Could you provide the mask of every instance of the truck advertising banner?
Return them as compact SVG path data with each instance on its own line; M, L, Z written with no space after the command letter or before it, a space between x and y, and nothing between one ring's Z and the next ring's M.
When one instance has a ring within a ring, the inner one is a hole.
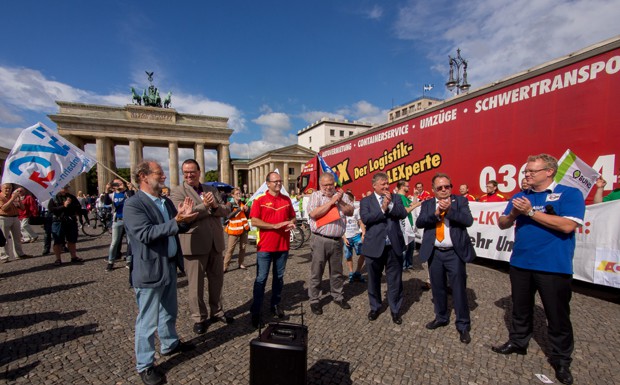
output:
M392 185L401 179L412 183L422 182L428 191L433 174L441 172L449 175L457 189L460 184L468 184L471 194L477 197L485 192L484 187L489 180L496 180L503 195L510 196L518 191L527 157L532 154L549 153L559 159L569 148L608 181L607 188L610 192L617 184L617 153L620 148L620 115L617 111L620 104L620 48L609 51L563 66L561 61L548 66L555 69L531 77L516 81L503 87L492 86L449 100L418 115L373 129L363 135L322 148L320 153L328 164L338 173L343 189L350 189L359 199L363 192L371 189L371 176L379 170L387 173Z
M592 203L594 179L598 172L607 182L605 195L618 186L620 138L620 38L609 41L433 106L416 114L372 129L364 133L322 148L319 153L338 175L343 189L350 190L359 200L366 191L372 190L371 179L376 172L381 171L387 174L393 189L399 180L407 180L412 187L420 181L430 192L432 177L439 172L449 175L454 186L453 194L458 194L459 185L468 184L470 194L479 197L484 193L487 182L497 180L500 194L509 198L520 190L520 184L528 155L547 153L560 159L568 150L595 171L586 176L579 172L563 172L578 179L571 184L583 183L587 203ZM620 288L620 234L619 229L620 203L588 205L585 225L577 229L577 247L574 260L575 278ZM510 259L514 234L513 229L501 231L496 224L505 204L475 203L470 204L475 221L469 232L479 257L501 260Z

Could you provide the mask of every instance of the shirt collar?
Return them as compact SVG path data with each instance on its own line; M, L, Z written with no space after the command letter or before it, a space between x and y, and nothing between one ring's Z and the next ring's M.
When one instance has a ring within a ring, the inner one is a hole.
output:
M540 191L537 193L543 192L547 192L552 193L555 189L557 185L557 184L554 180L544 191ZM526 190L525 189L525 194L529 194L536 193L538 192L534 191L530 188Z

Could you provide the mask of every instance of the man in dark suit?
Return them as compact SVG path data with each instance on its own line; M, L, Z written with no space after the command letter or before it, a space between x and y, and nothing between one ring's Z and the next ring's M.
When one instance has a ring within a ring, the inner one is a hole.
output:
M380 172L373 176L372 181L374 192L360 201L360 217L366 228L365 239L361 250L366 259L368 274L368 293L370 305L369 320L376 320L381 310L382 303L381 288L381 275L385 267L388 292L388 302L390 307L393 322L400 325L402 321L400 310L403 298L402 272L403 260L403 253L406 248L399 220L406 218L408 214L399 196L389 194L389 180L387 174Z
M473 219L467 199L461 196L452 194L452 184L450 178L445 174L439 173L432 178L433 190L435 197L422 203L420 214L416 221L416 227L424 229L420 257L421 262L428 261L434 305L435 319L427 324L426 328L432 330L448 325L449 321L449 315L447 307L447 282L449 281L452 293L456 318L455 324L460 337L460 341L466 344L472 342L469 332L471 324L466 289L466 263L471 262L475 257L475 252L466 228L473 224Z
M224 234L221 219L230 215L230 207L223 202L217 189L200 183L200 167L197 161L193 159L188 159L183 162L182 167L184 181L181 185L172 188L170 198L176 206L186 198L190 198L193 203L193 210L199 214L187 232L179 236L180 244L184 257L184 264L188 281L188 292L191 317L194 323L193 331L197 334L204 334L207 329L207 320L214 322L220 321L229 324L233 322L233 318L225 314L221 300L224 280L224 260L223 253L225 249ZM204 300L205 274L208 281L208 292L209 312Z
M156 331L160 341L162 355L169 355L193 349L193 345L181 342L176 331L177 306L177 265L183 267L183 259L177 234L188 229L188 223L196 218L197 213L192 213L193 202L189 198L180 203L177 210L169 199L160 195L166 178L160 165L153 161L144 161L136 166L134 177L140 186L140 191L124 203L124 223L133 254L133 268L131 272L138 308L135 330L136 367L144 384L149 385L157 385L165 382L165 375L154 365L155 353L155 343L154 338Z

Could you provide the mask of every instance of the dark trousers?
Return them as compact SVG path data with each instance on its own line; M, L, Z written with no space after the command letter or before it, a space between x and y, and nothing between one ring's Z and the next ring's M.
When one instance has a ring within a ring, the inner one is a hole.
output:
M572 325L570 319L570 302L572 295L571 283L572 275L536 271L518 268L510 266L510 276L513 308L510 335L510 341L518 347L527 348L533 331L533 318L535 302L535 293L538 291L542 301L547 320L547 331L551 350L549 361L552 365L570 365L574 342Z
M382 306L381 283L382 273L385 267L388 292L388 302L392 313L399 313L402 304L403 298L402 269L403 263L403 255L395 253L392 247L388 245L384 249L382 255L378 258L371 258L366 255L366 260L368 275L368 292L370 307L371 310L380 311Z
M52 226L53 220L51 216L52 215L46 215L44 218L43 229L44 227L44 243L43 252L45 253L49 253L51 248L52 240Z
M458 330L470 330L470 315L467 297L466 284L467 273L466 272L466 265L453 250L449 250L443 251L435 248L432 256L428 260L431 285L436 320L440 322L448 322L450 318L448 311L447 300L447 286L448 280L452 290L453 304L456 316L456 320L455 325Z

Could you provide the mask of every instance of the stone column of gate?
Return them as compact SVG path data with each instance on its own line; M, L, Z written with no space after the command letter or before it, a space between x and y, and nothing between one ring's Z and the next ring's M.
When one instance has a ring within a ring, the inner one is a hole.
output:
M178 142L169 142L169 175L170 179L169 186L171 187L175 187L179 185L179 174L178 151Z
M260 171L259 186L261 186L263 182L264 182L268 172L267 171L267 166L266 164L262 164L260 167Z
M284 162L283 164L282 179L282 184L289 193L290 194L291 193L289 183L289 177L288 162Z
M96 159L98 163L97 166L98 193L99 195L105 192L105 187L108 182L112 180L113 174L102 166L112 169L112 158L113 150L111 138L103 137L105 138L96 138Z
M141 140L137 139L129 139L129 149L130 171L130 178L133 178L134 173L137 166L143 159L143 145ZM135 185L134 186L138 187L139 182L132 180L128 181Z
M204 178L206 170L205 171L204 149L204 144L202 143L197 143L195 144L194 153L194 159L196 160L200 167L201 172L200 175L199 181L204 184Z
M86 173L83 173L78 176L71 182L72 186L72 191L76 196L79 191L81 191L87 194L87 188ZM69 135L64 137L74 145L81 150L84 151L84 142L82 138L73 135Z
M251 168L248 166L248 191L245 192L247 193L251 193L255 191L252 191L254 187L254 173L253 173Z
M229 144L219 144L218 147L218 155L220 175L220 181L229 184L233 184L230 177L230 161Z

